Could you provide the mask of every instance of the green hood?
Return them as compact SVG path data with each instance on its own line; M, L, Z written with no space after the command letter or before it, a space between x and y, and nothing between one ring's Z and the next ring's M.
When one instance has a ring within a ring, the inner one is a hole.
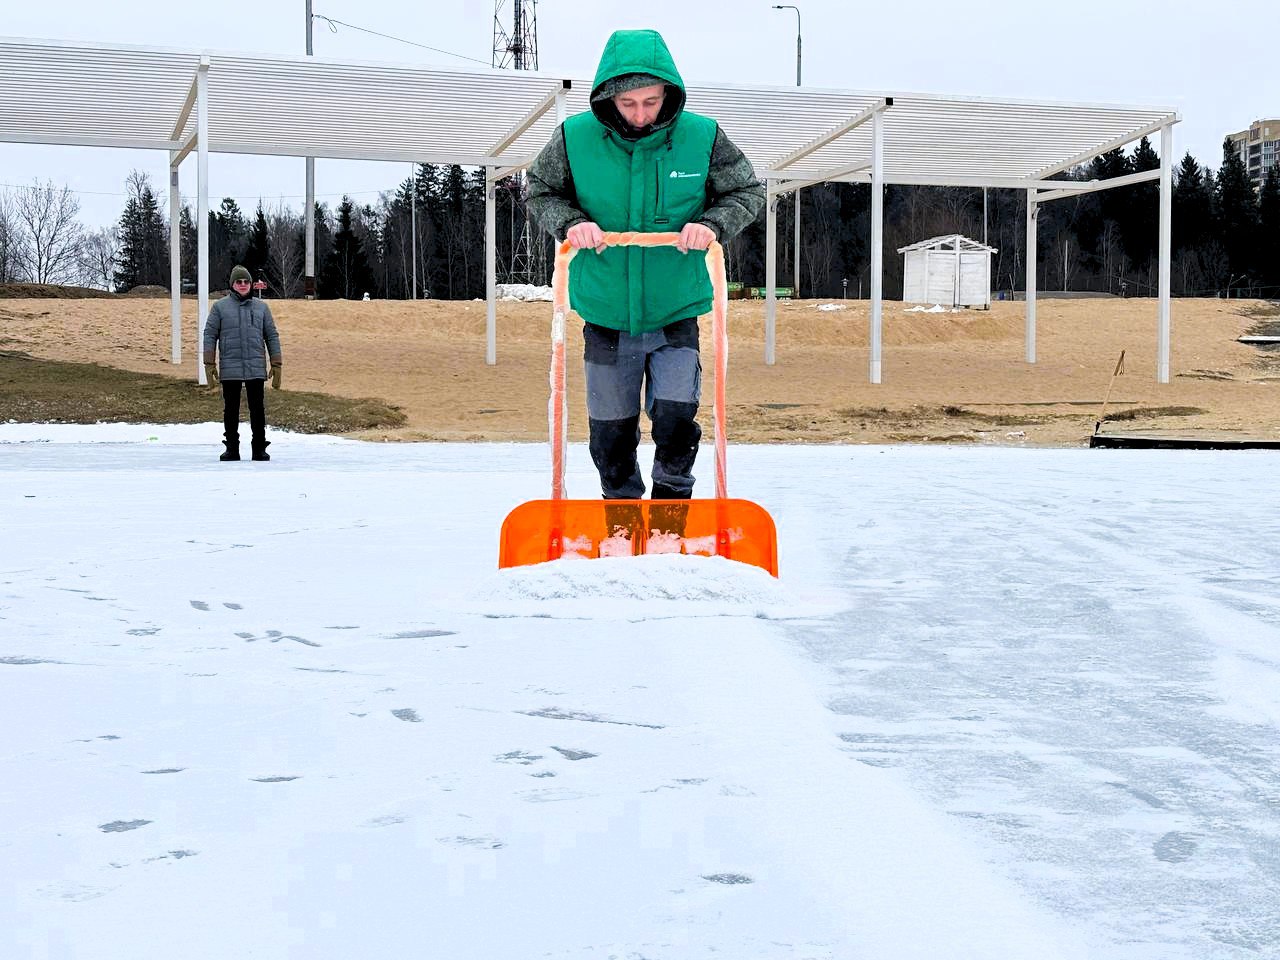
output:
M614 32L606 43L593 83L591 98L591 109L600 122L627 139L638 139L671 126L683 110L685 102L684 84L663 38L655 30L620 30ZM645 74L660 78L667 86L666 99L656 122L647 130L635 131L621 118L611 99L615 92L627 90L626 84L615 82L631 74Z

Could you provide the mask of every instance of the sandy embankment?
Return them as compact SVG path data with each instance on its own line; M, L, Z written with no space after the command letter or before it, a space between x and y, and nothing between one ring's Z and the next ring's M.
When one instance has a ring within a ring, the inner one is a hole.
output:
M1148 299L1040 300L1036 364L1025 363L1023 304L997 301L990 310L937 314L907 311L900 302L884 304L883 383L868 383L868 304L864 301L801 301L779 305L776 365L763 363L764 305L758 301L733 301L730 307L729 429L731 441L869 442L931 440L1072 445L1082 443L1091 431L1120 350L1126 350L1126 370L1112 393L1111 409L1191 407L1207 411L1198 415L1139 417L1122 428L1230 432L1280 439L1280 356L1235 342L1269 305L1256 301L1174 300L1171 383L1156 383L1156 303ZM378 396L405 408L407 427L375 435L392 439L545 440L549 304L501 303L498 309L498 364L485 365L485 306L480 302L271 301L284 344L286 387L354 397ZM0 347L51 359L95 361L127 369L195 378L195 301L183 300L184 363L171 365L169 302L162 300L0 300ZM586 425L580 367L570 366L571 437L583 439ZM581 355L580 327L571 325L570 355ZM709 322L703 328L704 366L710 371ZM822 303L842 305L843 310L818 310Z

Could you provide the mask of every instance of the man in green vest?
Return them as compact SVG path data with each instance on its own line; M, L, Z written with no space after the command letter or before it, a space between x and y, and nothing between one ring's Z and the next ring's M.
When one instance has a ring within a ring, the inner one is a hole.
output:
M692 472L702 431L696 419L701 388L698 317L711 311L712 293L704 253L712 241L728 242L762 212L766 194L749 161L712 120L685 110L685 87L662 37L653 30L616 31L607 42L591 91L591 111L571 117L557 130L529 170L528 210L541 227L581 251L570 264L570 305L584 319L585 363L591 452L606 499L640 499L646 490L637 459L642 405L650 419L654 450L652 498L689 499L694 483ZM679 232L677 247L604 247L603 231Z

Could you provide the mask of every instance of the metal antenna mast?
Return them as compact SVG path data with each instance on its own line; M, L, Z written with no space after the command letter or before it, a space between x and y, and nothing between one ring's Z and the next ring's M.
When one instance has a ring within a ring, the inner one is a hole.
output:
M504 22L506 0L495 0L492 65L496 68L509 68L519 70L538 70L536 0L511 0L511 26L509 30ZM532 283L534 270L531 228L524 211L527 194L527 184L523 173L517 173L511 179L512 226L510 256L503 262L498 264L498 274L507 283ZM521 212L521 226L517 227L515 220L517 206Z

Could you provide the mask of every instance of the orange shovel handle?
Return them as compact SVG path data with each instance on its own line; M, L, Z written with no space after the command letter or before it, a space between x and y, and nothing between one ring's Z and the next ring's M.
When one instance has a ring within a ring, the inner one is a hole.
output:
M558 248L553 273L552 353L550 375L549 427L553 469L551 499L557 500L565 498L565 476L567 453L567 407L565 341L565 326L569 309L568 284L570 262L577 251L566 239ZM706 264L713 289L714 399L713 411L715 454L716 498L727 498L725 389L728 357L727 326L727 286L723 247L713 240L706 252ZM604 232L605 245L674 246L679 242L680 233Z

